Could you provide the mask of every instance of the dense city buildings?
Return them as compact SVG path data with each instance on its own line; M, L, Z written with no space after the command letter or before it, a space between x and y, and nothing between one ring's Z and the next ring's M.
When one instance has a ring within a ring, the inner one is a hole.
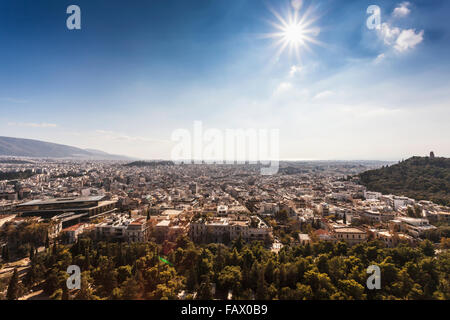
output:
M277 255L293 247L309 248L321 243L352 248L377 240L387 248L395 248L404 244L415 248L430 239L437 249L443 237L442 228L449 222L450 208L427 201L369 191L359 183L358 173L378 167L384 163L374 162L281 162L280 173L270 176L259 175L259 165L186 164L176 165L168 162L133 165L120 161L78 161L45 159L24 161L24 163L0 162L0 172L31 172L26 178L0 181L0 245L3 253L3 264L7 259L21 259L39 252L49 252L44 248L54 246L79 246L80 239L90 239L98 243L159 245L161 254L169 256L181 254L179 246L188 239L198 247L219 244L231 248L238 243L251 245L257 243L270 252Z

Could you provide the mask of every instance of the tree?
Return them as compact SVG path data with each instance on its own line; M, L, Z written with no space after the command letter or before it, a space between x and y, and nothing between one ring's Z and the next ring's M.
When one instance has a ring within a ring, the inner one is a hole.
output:
M364 288L361 284L352 279L348 280L339 280L338 283L338 289L340 289L345 295L347 299L358 300L360 300L365 299Z
M258 271L258 280L256 294L256 299L259 300L263 300L267 299L267 288L264 275L264 268L261 266Z
M96 295L95 296L91 287L92 279L89 274L88 272L83 272L81 275L81 288L77 293L75 297L75 300L97 300L100 299Z
M128 278L123 284L121 289L122 293L122 298L126 300L136 300L139 296L140 289L139 285L135 279L133 278Z
M434 247L432 243L428 240L425 240L425 241L421 243L421 248L424 255L429 257L433 257L434 255Z
M63 290L61 289L57 289L49 298L53 300L62 300L63 292Z
M8 262L10 260L9 249L8 245L4 245L6 246L3 246L2 251L2 259L6 262Z
M14 271L9 283L6 296L7 300L15 300L19 298L20 296L20 292L19 279L18 275L17 268L14 268Z
M218 276L218 281L221 289L225 291L233 290L233 294L237 294L240 288L242 276L240 267L238 266L226 266Z
M214 298L212 290L212 286L210 282L209 276L205 275L206 276L202 276L202 281L199 288L197 295L197 299L200 300L211 300Z
M35 252L35 248L32 246L31 245L29 252L29 256L30 260L33 260Z
M62 295L61 299L64 300L70 300L69 294L68 290L67 285L63 285L62 294Z
M198 286L198 278L197 273L195 268L191 268L188 273L188 275L186 279L186 287L188 291L193 292Z
M50 246L50 240L48 234L49 233L47 233L45 241L45 247L47 250Z
M441 238L441 244L440 242L441 249L450 249L450 238Z
M240 234L239 236L235 241L234 239L232 247L236 249L240 252L242 249L245 243L244 242Z

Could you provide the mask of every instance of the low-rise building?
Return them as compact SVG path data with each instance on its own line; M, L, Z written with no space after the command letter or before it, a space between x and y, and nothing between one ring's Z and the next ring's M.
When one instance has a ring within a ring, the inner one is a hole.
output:
M333 231L336 241L344 241L349 245L351 246L359 243L367 241L367 232L359 228L353 227L340 227L342 228L337 228Z
M128 214L113 214L113 215L100 224L96 225L96 233L99 238L114 239L120 239L129 242L144 242L148 240L149 234L149 225L145 217L134 218L130 218Z
M308 234L301 234L301 233L297 236L299 237L299 241L300 245L306 245L311 243L311 239Z
M427 231L434 230L437 228L434 226L429 224L429 220L425 219L406 217L400 217L395 220L401 221L400 222L400 230L405 232L415 237L419 237L425 233Z
M389 230L388 230L371 229L370 232L374 235L375 239L377 239L384 242L385 243L387 247L394 247L403 242L411 244L414 242L414 239L410 236L404 233L398 232L393 232Z
M193 241L200 242L228 242L238 238L240 236L244 241L261 240L267 240L272 238L272 229L265 224L259 217L255 216L250 217L241 215L230 215L226 217L201 218L190 224L189 234Z
M74 225L64 229L61 231L62 235L62 239L64 243L74 243L77 241L79 234L83 233L87 224L81 223Z

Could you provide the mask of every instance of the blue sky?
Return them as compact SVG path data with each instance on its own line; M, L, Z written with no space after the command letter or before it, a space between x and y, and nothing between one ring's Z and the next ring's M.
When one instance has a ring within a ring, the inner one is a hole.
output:
M152 0L132 1L74 0L44 0L40 1L6 0L0 2L0 135L38 139L143 158L169 158L172 146L171 133L178 128L192 129L194 121L199 120L208 128L275 128L280 130L280 157L284 159L371 159L394 160L435 151L437 155L450 156L450 58L450 25L448 21L450 2L445 0L396 1L334 0L304 0L298 14L309 12L315 29L314 38L319 44L309 43L310 51L300 46L300 58L286 50L279 55L276 40L267 36L277 31L271 22L277 22L274 11L284 18L295 10L289 1L231 0ZM74 3L81 8L81 30L68 30L66 8ZM381 8L381 30L368 30L366 8L373 3Z

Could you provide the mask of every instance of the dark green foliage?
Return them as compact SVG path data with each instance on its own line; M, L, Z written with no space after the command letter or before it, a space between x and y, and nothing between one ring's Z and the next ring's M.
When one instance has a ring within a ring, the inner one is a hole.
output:
M42 281L45 292L54 299L176 299L182 290L198 299L225 299L230 291L234 299L326 299L448 299L450 295L450 252L436 252L431 242L425 241L415 248L403 244L395 248L386 248L381 242L373 241L349 247L344 242L336 243L319 242L306 246L285 247L277 254L265 248L262 242L244 243L236 240L230 248L221 244L195 245L185 237L177 240L175 249L164 255L174 266L161 262L158 257L162 255L161 247L153 243L117 243L97 242L87 238L81 238L72 246L55 246L51 249L35 255L30 269L23 280L27 288ZM76 292L67 292L64 288L67 277L66 269L69 264L77 264L82 268L81 290ZM382 289L373 291L366 289L367 267L374 264L381 268Z
M6 298L9 300L15 300L19 298L21 294L21 290L20 286L18 273L16 268L15 268L12 276L9 283L6 295Z
M366 186L369 190L389 194L404 195L419 200L429 200L442 205L450 205L450 158L445 158L414 157L394 165L364 172L359 175L362 184Z
M4 172L0 171L0 181L5 180L15 180L26 179L31 177L36 174L31 171L33 170L27 170L23 171L18 171Z

